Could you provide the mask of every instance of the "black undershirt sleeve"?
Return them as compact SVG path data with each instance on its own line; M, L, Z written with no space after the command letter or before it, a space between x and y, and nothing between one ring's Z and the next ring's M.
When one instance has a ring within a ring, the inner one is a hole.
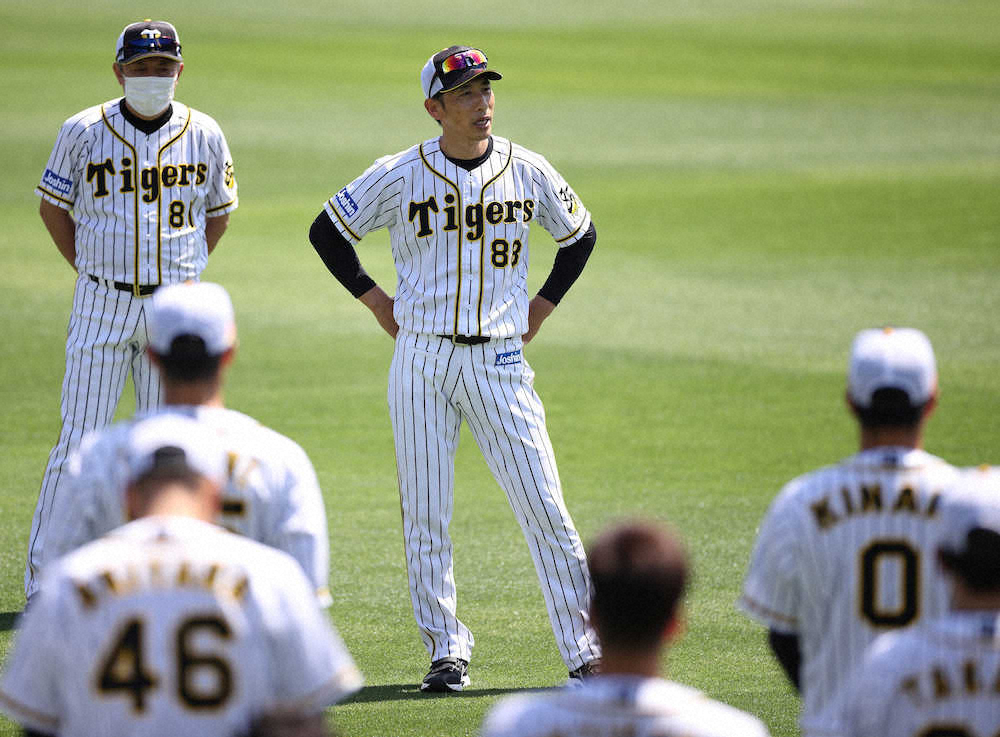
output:
M801 692L800 680L801 654L798 635L782 633L771 629L768 634L768 639L771 649L782 668L797 691Z
M592 222L587 232L574 244L558 249L551 272L537 294L557 305L580 275L596 243L596 229Z
M309 239L314 248L330 272L356 299L376 285L361 265L355 249L336 228L324 209L315 219L309 231Z

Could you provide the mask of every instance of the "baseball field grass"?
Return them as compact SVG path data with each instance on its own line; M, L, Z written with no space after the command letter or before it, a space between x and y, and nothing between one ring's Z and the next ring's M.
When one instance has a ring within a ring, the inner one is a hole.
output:
M500 71L494 131L548 156L593 213L599 243L583 276L526 351L546 411L569 507L586 541L612 520L639 515L669 521L686 539L696 574L686 604L687 632L663 662L669 676L762 717L776 737L797 736L798 699L767 653L764 632L734 609L758 522L780 486L793 476L851 453L858 439L842 398L848 346L856 330L891 323L923 328L936 346L942 402L928 429L927 449L960 465L1000 461L1000 10L995 0L744 0L519 1L451 7L425 0L371 4L294 0L255 7L236 0L175 0L167 18L179 28L186 62L176 97L219 120L235 157L241 205L203 277L228 287L237 309L241 350L229 378L226 402L297 440L310 453L324 489L331 536L332 617L368 681L362 693L329 713L341 733L352 737L473 735L490 704L507 692L556 686L565 679L525 544L506 502L467 433L459 446L453 531L460 614L476 634L471 688L459 696L428 697L416 689L428 663L410 613L385 385L392 345L368 313L327 273L306 240L307 228L325 200L375 159L436 134L423 109L417 74L429 54L453 42L482 46ZM23 602L22 575L28 528L47 454L58 433L64 341L74 277L43 229L33 193L62 120L81 109L120 95L110 69L115 38L126 22L167 12L152 2L5 0L0 7L0 147L2 151L0 285L0 654L8 651ZM368 236L358 251L369 272L391 292L394 276L385 234ZM556 249L538 228L532 241L532 286L541 285ZM0 720L0 734L15 734L13 723Z

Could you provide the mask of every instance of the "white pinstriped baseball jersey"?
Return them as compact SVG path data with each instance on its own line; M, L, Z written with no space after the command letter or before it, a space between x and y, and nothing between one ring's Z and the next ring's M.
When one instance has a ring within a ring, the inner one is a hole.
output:
M176 413L192 417L217 432L230 455L229 480L223 492L221 526L289 554L299 562L324 606L331 604L328 586L329 564L329 541L324 504L315 471L307 455L297 443L237 411L220 407L169 405L148 416ZM70 461L68 491L54 500L45 563L50 561L126 523L124 496L128 470L123 461L132 430L144 418L139 417L87 435Z
M119 100L113 100L77 113L63 124L36 192L47 202L73 212L76 223L76 266L80 273L133 284L174 283L198 277L207 262L205 219L229 213L238 206L237 187L229 148L220 127L211 117L175 101L169 122L148 136L135 128L121 113Z
M423 334L457 334L506 338L527 333L528 300L526 286L529 256L529 226L536 221L562 246L574 244L589 228L591 216L564 180L542 156L500 137L492 136L492 155L471 172L447 160L435 138L400 153L378 159L369 169L326 202L325 210L344 237L354 245L370 231L387 226L398 277L393 314L401 329Z
M1000 611L955 612L905 631L883 635L876 640L866 653L861 667L852 673L820 717L803 726L806 737L995 737L1000 729Z
M39 731L69 737L88 735L243 735L254 717L284 707L314 713L361 687L361 677L348 652L318 606L298 565L284 553L194 519L154 516L135 521L61 559L45 573L40 593L25 616L0 689L0 707L21 724Z
M936 542L940 533L939 506L958 473L953 466L919 449L881 447L859 452L838 464L800 477L785 486L763 520L739 604L744 611L773 630L799 635L802 658L801 675L803 722L819 713L877 635L946 612L949 592L936 566Z
M564 737L568 735L585 735L589 737L732 737L767 737L769 731L758 719L746 713L711 699L695 689L658 678L608 675L585 681L581 687L560 689L548 693L515 695L501 700L488 714L483 724L482 737Z

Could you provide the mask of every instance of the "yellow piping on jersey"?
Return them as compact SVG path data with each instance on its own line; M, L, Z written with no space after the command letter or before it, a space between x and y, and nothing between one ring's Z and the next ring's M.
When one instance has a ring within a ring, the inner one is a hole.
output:
M481 314L484 286L484 255L486 231L484 226L482 239L481 240L480 259L480 274L479 297L477 307L477 335L482 336ZM512 144L508 153L508 157L500 172L482 185L480 196L480 207L484 205L485 190L504 174L510 165L512 158ZM483 210L485 214L485 208Z
M162 284L161 241L162 236L161 223L162 218L161 211L163 187L158 185L157 190L157 254L156 258L157 270L157 284ZM177 135L168 141L158 150L156 164L158 177L161 170L161 157L164 151L183 136L188 130L191 118L191 109L187 108L187 116L182 129ZM136 296L138 296L139 290L139 281L137 272L134 288ZM188 206L190 209L190 202Z
M65 199L53 193L38 185L35 190L42 192L47 195L71 207L74 207L74 202Z
M134 265L133 288L134 296L139 296L139 254L140 250L139 241L139 193L140 189L137 185L133 194L134 208L133 228L134 232ZM131 152L133 161L137 171L139 167L139 160L135 147L131 144L113 128L106 115L105 110L105 105L102 103L101 110L102 120L108 128Z
M344 220L338 211L333 197L327 201L330 203L331 209L349 235L353 237L355 240L360 241L361 239L358 235L354 233Z
M459 310L461 290L462 270L461 250L464 224L457 229L457 266L456 293L453 334L460 334L459 327ZM456 198L456 212L460 214L463 212L461 193L458 185L450 180L431 166L424 153L422 142L418 150L421 159L425 166L436 176L444 181L455 190Z
M584 221L581 221L580 225L572 232L566 236L555 241L557 243L562 243L571 238L580 230Z

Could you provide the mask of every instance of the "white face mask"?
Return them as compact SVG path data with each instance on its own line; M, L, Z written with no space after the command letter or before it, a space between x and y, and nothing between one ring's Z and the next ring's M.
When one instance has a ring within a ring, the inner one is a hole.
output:
M168 105L172 102L176 77L144 76L146 77L123 77L125 98L129 106L136 112L144 116L154 116L164 111Z

